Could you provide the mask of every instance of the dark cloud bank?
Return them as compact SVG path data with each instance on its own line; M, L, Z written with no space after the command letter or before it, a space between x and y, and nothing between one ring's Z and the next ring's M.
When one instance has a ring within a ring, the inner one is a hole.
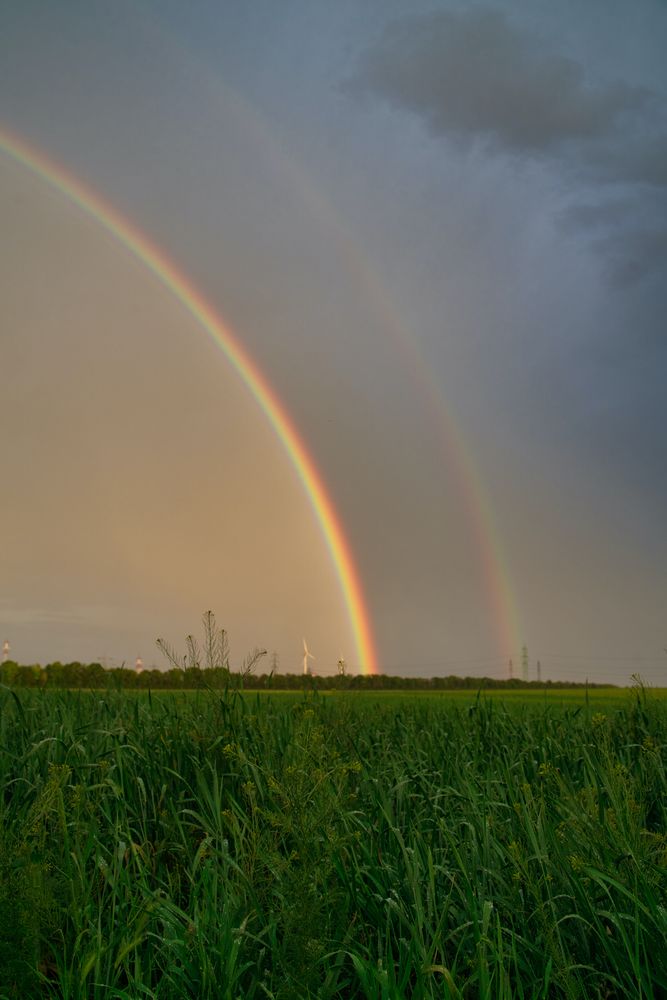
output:
M575 194L576 204L565 212L570 227L588 228L587 203L597 211L595 248L610 258L609 275L624 283L635 281L667 261L664 227L667 205L667 105L661 94L620 80L592 80L583 65L554 48L548 39L530 34L496 9L475 8L404 17L387 25L380 39L365 52L357 75L349 84L351 92L379 97L396 108L419 115L433 135L462 145L481 144L487 153L538 160L556 169ZM626 210L619 214L619 198Z
M620 82L594 88L587 83L582 67L570 58L538 47L528 34L512 26L504 15L494 10L473 10L460 13L444 11L425 16L405 18L388 26L380 42L368 51L357 83L403 107L423 115L434 134L485 135L501 147L520 152L550 151L566 141L604 136L610 132L621 114L645 106L649 92Z
M485 6L410 15L391 21L363 54L347 90L357 98L380 100L400 114L418 116L444 157L471 154L471 170L482 157L486 165L510 166L520 185L523 169L542 171L546 202L526 208L549 215L554 234L554 272L543 278L556 289L568 255L596 261L599 287L589 292L596 308L569 345L561 316L543 317L551 333L544 358L534 361L534 382L551 388L547 392L521 386L541 434L561 435L560 447L610 476L609 482L641 483L654 505L667 486L660 459L666 445L664 383L667 342L664 318L667 300L667 90L637 84L645 75L639 65L631 83L627 63L611 74L597 57L605 36L587 36L575 59L564 41L526 29L518 9L510 15ZM625 25L601 8L607 29L622 32ZM538 343L517 345L526 366ZM629 12L623 15L626 29L637 23Z

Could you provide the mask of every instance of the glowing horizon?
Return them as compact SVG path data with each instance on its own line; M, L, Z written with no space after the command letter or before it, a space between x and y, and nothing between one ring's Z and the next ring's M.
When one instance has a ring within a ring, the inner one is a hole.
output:
M315 513L337 576L354 639L356 653L362 674L375 674L379 672L375 640L359 574L339 516L319 471L286 408L265 376L227 324L185 273L171 261L167 254L151 242L148 237L102 197L39 150L6 129L0 128L0 151L43 181L92 218L148 269L221 349L260 407L288 455Z

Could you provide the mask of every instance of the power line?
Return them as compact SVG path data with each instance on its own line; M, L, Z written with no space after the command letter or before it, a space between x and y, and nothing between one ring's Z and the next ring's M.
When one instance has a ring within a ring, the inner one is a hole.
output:
M632 655L628 655L622 656L610 654L588 654L566 653L555 653L547 652L540 654L544 657L548 657L551 659L573 659L590 661L597 660L608 662L617 662L633 663L640 662L667 663L666 657L651 657Z

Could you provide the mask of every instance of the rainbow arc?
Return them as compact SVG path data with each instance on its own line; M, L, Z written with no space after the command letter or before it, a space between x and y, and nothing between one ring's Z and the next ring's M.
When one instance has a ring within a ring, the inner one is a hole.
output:
M355 643L356 654L362 673L369 674L378 673L378 660L371 622L359 574L340 518L321 474L285 406L258 365L247 352L240 340L182 269L176 265L162 249L153 244L147 236L101 196L41 151L5 129L0 129L0 151L49 185L110 233L127 251L140 261L177 300L221 349L264 413L290 459L312 507L337 575Z

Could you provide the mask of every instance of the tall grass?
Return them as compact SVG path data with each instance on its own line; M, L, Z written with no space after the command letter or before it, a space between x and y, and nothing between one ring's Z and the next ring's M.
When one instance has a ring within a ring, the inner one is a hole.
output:
M654 998L667 996L667 781L667 708L640 691L625 707L608 711L504 704L481 698L467 706L442 699L264 698L228 693L140 697L100 692L9 692L0 690L0 997L101 998L369 998Z

